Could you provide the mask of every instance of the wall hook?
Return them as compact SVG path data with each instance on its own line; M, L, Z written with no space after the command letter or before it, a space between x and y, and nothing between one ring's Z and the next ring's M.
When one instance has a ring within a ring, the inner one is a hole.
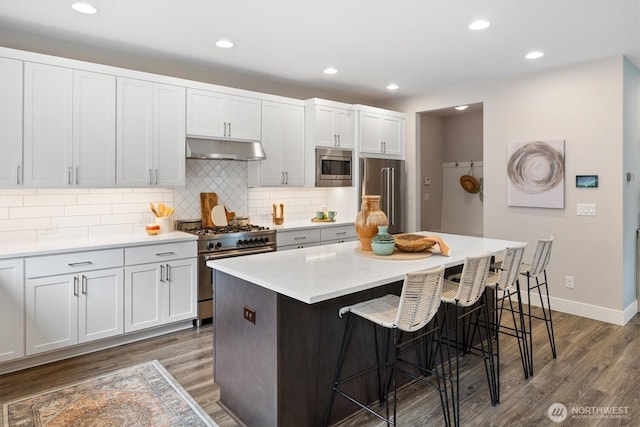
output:
M459 165L456 159L455 163L455 167L458 167Z

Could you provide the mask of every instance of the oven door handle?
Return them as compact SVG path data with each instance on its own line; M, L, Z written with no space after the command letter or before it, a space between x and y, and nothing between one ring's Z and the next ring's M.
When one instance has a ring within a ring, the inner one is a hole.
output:
M236 256L257 254L262 253L274 252L276 248L270 247L267 248L263 248L247 249L228 251L214 254L202 254L203 259L206 263L206 261L232 257Z

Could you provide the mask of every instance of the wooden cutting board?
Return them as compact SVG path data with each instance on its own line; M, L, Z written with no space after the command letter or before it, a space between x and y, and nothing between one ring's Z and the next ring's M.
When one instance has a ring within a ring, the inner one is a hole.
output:
M214 225L211 218L211 213L214 206L218 205L218 199L217 194L212 192L213 193L200 193L201 209L201 215L202 227L213 227Z

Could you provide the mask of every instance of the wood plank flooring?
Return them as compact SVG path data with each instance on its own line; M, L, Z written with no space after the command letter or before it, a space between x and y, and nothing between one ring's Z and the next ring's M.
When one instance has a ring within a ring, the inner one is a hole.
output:
M515 339L501 336L501 403L495 407L490 406L483 363L476 357L464 358L461 367L461 417L463 426L640 426L640 316L636 316L624 327L554 312L554 321L558 354L558 360L552 359L543 322L534 323L534 378L524 380ZM74 358L0 376L0 403L47 389L55 388L156 358L221 427L239 425L218 405L219 389L213 381L212 326L207 324L201 328L183 331ZM398 426L441 426L442 422L437 392L411 383L399 393ZM563 403L571 412L572 407L582 411L613 407L627 408L625 417L569 418L561 424L554 423L547 416L548 407L555 402ZM385 424L367 414L359 413L339 426L380 426ZM299 426L305 426L305 420L300 420Z

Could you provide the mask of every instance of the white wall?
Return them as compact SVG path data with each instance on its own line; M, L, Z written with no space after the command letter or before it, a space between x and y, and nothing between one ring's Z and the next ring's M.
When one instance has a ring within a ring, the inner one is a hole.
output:
M623 222L623 57L615 57L545 72L517 77L502 81L449 89L427 96L408 100L386 106L407 113L406 130L407 159L419 157L420 146L416 144L416 113L454 105L484 102L483 156L485 181L484 208L484 236L526 241L530 244L527 256L531 255L536 239L553 235L555 240L549 271L550 291L555 309L616 323L625 323L635 311L634 301L628 304L623 301L623 290L628 284L631 266L623 265ZM508 207L506 203L506 147L509 142L564 138L566 153L565 209L541 209ZM409 198L409 227L418 228L419 177L413 164L408 163L409 193L416 195ZM601 186L597 189L576 189L574 183L577 174L598 174ZM576 203L594 203L597 207L597 217L576 217ZM566 275L575 276L575 289L569 289L564 286ZM631 167L638 169L637 161Z
M624 241L623 245L624 251L623 267L625 284L623 301L625 305L632 303L637 297L638 291L634 285L635 281L634 267L638 257L633 255L636 248L636 230L640 230L640 70L627 60L624 61L624 148L623 152L624 174ZM631 181L626 181L626 173L632 173Z

